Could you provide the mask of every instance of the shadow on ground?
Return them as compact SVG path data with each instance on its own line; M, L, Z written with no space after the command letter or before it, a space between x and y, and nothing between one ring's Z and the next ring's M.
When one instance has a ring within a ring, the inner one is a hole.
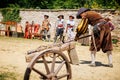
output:
M96 67L100 67L101 66L105 67L109 67L108 64L104 64L98 61L94 62L96 63ZM90 64L91 62L92 61L80 60L80 64Z

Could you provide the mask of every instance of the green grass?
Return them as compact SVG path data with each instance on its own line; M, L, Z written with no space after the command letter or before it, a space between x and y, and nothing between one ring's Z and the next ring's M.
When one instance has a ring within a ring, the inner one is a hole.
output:
M8 66L4 66L0 67L0 80L17 80L17 77L19 75L15 72L11 71L11 69L15 71L16 71L16 67L15 66L7 65Z
M17 80L16 75L14 72L0 72L0 80Z

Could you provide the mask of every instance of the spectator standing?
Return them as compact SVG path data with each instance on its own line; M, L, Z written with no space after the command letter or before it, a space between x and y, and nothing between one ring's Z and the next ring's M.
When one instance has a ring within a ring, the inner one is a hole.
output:
M22 27L20 23L17 23L17 31L18 37L23 37L22 33L23 33Z
M25 33L24 38L28 38L26 39L32 38L30 37L31 33L30 35L31 31L31 26L28 21L26 21L25 28Z
M61 36L59 38L61 42L63 35L63 34L65 27L64 16L63 15L59 15L58 18L58 19L55 24L56 31L54 40L54 44L56 41L58 36Z
M67 20L67 25L66 29L68 40L70 39L74 39L75 35L74 31L75 27L75 25L74 16L70 15L69 18L68 22Z
M42 28L41 32L42 36L42 40L49 41L50 41L50 29L51 25L49 19L48 21L49 16L48 15L44 15L44 19L42 23Z

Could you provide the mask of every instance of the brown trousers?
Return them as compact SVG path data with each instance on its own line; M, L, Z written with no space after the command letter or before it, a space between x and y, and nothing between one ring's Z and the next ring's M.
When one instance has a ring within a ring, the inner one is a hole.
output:
M101 48L103 52L106 53L108 51L112 51L113 49L112 44L111 33L109 25L107 23L101 26L99 26L100 28L100 36L98 37L95 36L95 41L97 49L97 51L100 51ZM92 41L91 44L90 51L95 51L95 48L93 43L93 39L90 40Z

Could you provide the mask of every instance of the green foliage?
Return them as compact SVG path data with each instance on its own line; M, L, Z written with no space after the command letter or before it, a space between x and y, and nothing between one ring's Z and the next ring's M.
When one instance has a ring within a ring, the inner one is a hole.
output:
M112 43L115 44L120 40L117 39L112 39Z
M98 2L93 2L93 5L92 3L91 8L93 8L100 9L101 7L102 6L96 3Z
M13 72L0 72L0 80L18 80L16 78L16 74Z
M19 8L21 7L17 4L9 4L9 8Z
M0 7L4 8L13 6L13 3L16 7L17 6L21 8L32 8L36 9L34 8L41 9L77 9L81 7L96 8L98 8L109 9L107 8L112 9L116 9L120 8L120 5L119 0L31 0L33 1L29 0L3 0L1 4L0 2Z
M17 8L12 8L14 9L10 8L5 8L1 10L3 18L2 22L3 20L3 22L10 21L20 22L21 18L19 15L19 9Z

